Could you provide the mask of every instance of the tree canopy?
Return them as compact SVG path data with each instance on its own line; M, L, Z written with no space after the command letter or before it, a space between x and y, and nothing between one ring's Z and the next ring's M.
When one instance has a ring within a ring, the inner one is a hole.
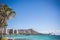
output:
M12 10L9 6L4 4L0 4L0 27L8 26L7 25L7 20L14 18L16 14L15 11Z

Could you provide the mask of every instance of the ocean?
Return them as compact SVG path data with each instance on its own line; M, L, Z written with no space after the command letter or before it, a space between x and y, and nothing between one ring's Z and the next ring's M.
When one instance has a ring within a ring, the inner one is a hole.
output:
M6 37L10 38L19 39L21 40L22 39L25 40L23 39L28 40L60 40L60 35L9 35Z

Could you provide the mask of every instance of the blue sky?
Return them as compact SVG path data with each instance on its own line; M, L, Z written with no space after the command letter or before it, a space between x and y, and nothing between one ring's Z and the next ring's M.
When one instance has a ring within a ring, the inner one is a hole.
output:
M10 20L8 20L8 24L9 24L8 28L21 29L27 29L31 28L39 32L45 33L52 32L57 33L55 34L60 34L60 24L59 26L60 22L60 15L59 17L60 13L59 15L60 11L59 13L60 9L60 4L59 0L1 0L1 2L8 5L15 11L16 11L16 17L14 19Z

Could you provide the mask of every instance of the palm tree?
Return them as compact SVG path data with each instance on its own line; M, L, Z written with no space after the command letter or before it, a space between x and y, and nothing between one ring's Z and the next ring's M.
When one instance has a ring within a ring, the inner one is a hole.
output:
M0 28L4 28L5 29L6 28L8 24L7 25L7 20L14 18L16 14L15 11L12 10L8 5L2 4L0 6Z

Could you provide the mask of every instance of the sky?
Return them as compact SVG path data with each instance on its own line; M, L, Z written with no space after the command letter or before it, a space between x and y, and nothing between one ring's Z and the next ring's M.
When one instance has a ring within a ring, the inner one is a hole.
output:
M16 14L15 18L14 18L10 20L8 20L8 27L7 25L8 28L19 29L32 29L39 32L43 33L47 33L52 32L56 34L60 34L60 1L58 0L0 0L1 3L6 4L13 9L16 13Z

